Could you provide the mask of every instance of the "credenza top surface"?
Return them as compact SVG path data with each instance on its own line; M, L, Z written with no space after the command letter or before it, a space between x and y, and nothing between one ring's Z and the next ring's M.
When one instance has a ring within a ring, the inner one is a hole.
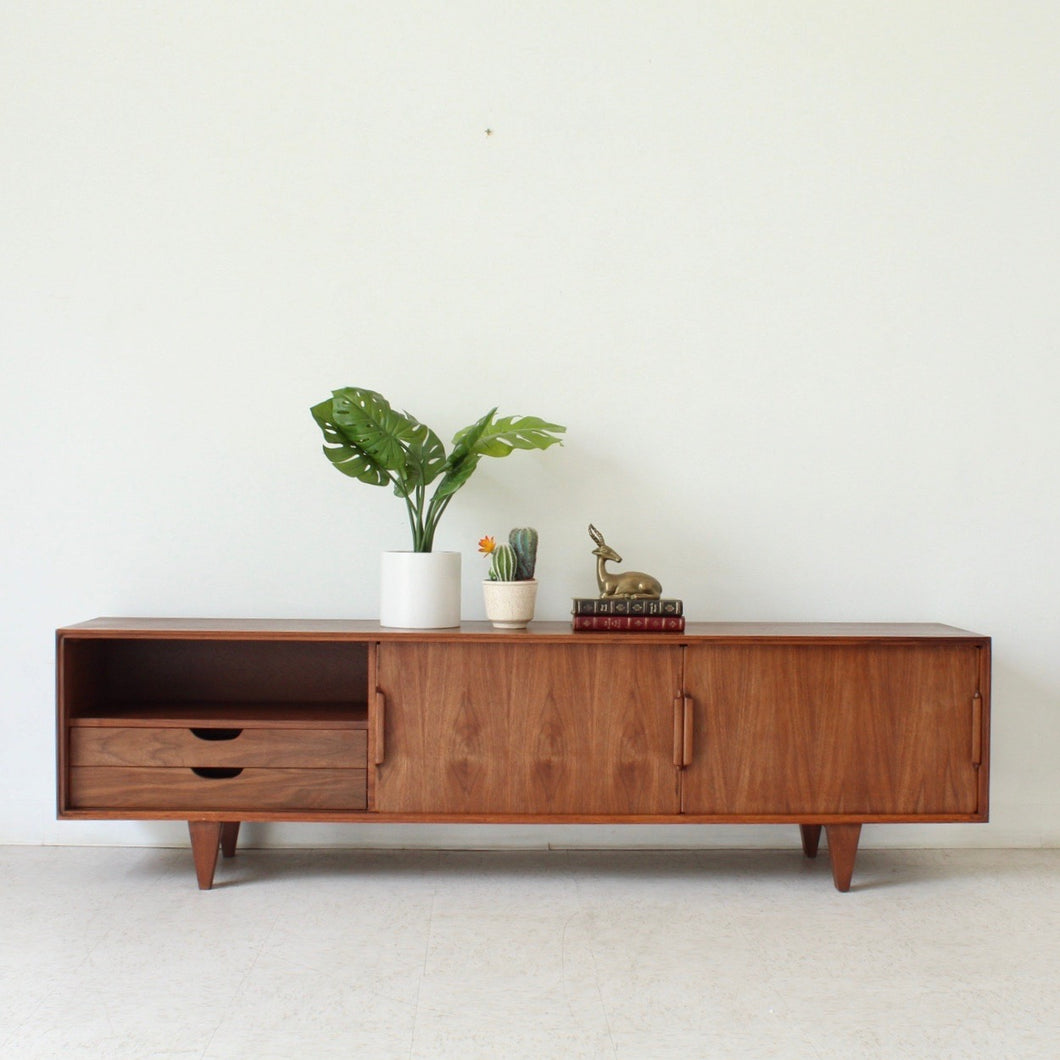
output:
M124 617L102 617L58 629L59 636L82 638L242 639L383 641L452 642L491 641L553 643L645 642L679 644L697 641L846 642L881 640L953 640L988 642L987 636L941 623L798 622L689 622L683 633L573 631L568 621L534 622L525 630L497 630L487 622L466 622L455 628L429 630L384 628L376 620L348 619L271 619Z

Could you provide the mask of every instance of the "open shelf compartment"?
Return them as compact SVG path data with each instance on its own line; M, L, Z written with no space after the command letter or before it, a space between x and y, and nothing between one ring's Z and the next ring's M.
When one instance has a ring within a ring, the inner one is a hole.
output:
M62 715L70 725L177 725L208 721L214 725L285 727L364 727L367 723L369 643L327 640L223 639L82 638L66 636L61 640L59 651L59 696Z

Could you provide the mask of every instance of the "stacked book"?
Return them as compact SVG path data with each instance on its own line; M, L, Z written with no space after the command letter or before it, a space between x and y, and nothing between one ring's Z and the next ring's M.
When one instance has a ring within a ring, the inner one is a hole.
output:
M670 598L654 598L602 597L598 598L573 598L572 626L575 631L664 632L684 632L683 600Z

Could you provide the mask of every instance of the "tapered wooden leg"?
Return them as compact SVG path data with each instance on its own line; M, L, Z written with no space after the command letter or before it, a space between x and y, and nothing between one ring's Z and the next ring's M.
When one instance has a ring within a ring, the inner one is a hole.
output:
M815 858L818 852L820 837L822 829L822 825L799 825L801 836L802 846L804 854L807 858Z
M235 855L238 836L240 825L239 821L222 823L220 839L221 850L224 858L230 858Z
M222 823L213 821L189 821L188 824L199 889L210 889L212 885L221 837Z
M834 883L837 890L844 892L849 892L861 829L861 824L836 824L826 826L827 841Z

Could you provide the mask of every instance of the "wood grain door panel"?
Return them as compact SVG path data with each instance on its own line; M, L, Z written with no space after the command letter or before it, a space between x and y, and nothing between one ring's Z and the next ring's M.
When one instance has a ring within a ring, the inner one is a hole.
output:
M377 770L375 807L379 812L443 814L640 814L677 813L679 805L678 780L673 761L672 701L680 685L680 648L629 645L415 644L385 643L379 647L378 681L385 703L385 758Z
M760 645L689 646L686 658L686 686L694 699L694 759L682 776L682 810L688 813L789 814L971 814L977 811L978 776L975 764L975 697L979 670L978 649L973 645L926 644L808 645Z

